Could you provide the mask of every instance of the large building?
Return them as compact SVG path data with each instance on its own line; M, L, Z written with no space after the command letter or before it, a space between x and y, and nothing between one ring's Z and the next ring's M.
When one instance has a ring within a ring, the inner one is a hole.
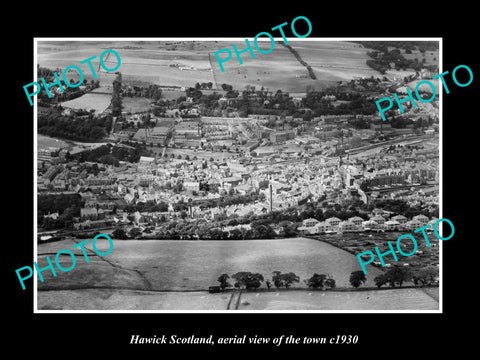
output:
M145 128L138 129L133 138L134 140L141 141L145 141L146 143L150 143L164 145L166 140L171 133L173 129L173 123L172 126L168 126L168 124L163 124L160 126L156 126L153 128L149 128L145 129Z
M172 132L172 128L170 127L163 126L159 126L153 128L149 135L149 141L155 143L153 144L158 144L165 145L166 140L171 132Z
M201 143L202 132L201 129L201 125L199 121L184 121L175 125L173 136L173 141L175 145L186 146L199 146Z
M295 137L295 133L292 131L282 131L280 132L276 131L271 133L270 134L270 141L273 143L279 143L284 142L288 140L296 138Z

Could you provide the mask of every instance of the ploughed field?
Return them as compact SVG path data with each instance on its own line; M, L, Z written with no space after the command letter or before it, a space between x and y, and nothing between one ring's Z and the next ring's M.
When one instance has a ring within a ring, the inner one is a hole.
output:
M260 272L266 279L270 279L273 271L295 272L302 280L294 286L305 288L304 279L318 273L330 274L336 281L338 287L349 287L350 272L361 269L354 255L321 241L302 238L287 239L235 241L115 240L112 252L102 258L93 252L90 241L86 246L90 262L86 264L80 248L73 249L77 260L75 268L69 272L58 271L55 278L47 270L43 274L45 282L38 281L38 309L87 309L198 310L225 310L230 294L209 294L205 291L209 286L218 285L217 279L223 272L231 275L240 271ZM275 303L280 299L269 295L260 294L259 302L254 304L251 299L253 295L245 295L253 306L241 305L240 309L259 309L263 307L275 309L300 309L302 296L309 296L305 302L305 310L313 309L317 298L321 301L320 292L315 291L314 299L306 290L292 293L295 300L291 305L282 293L283 303ZM53 261L58 250L69 249L79 240L65 240L38 245L38 263L41 268L46 264L45 255ZM319 304L317 309L334 308L345 309L340 306L341 299L351 292L338 292L340 298L330 301L328 306ZM374 286L373 278L383 271L368 264L367 286ZM430 299L425 304L425 293L418 289L421 308L432 308ZM61 265L67 269L72 262L69 255L59 257ZM109 249L108 242L99 240L96 245L99 251L105 252ZM350 299L347 306L359 309ZM377 291L372 291L370 296L376 296ZM369 301L361 306L368 307ZM392 306L384 303L384 307Z

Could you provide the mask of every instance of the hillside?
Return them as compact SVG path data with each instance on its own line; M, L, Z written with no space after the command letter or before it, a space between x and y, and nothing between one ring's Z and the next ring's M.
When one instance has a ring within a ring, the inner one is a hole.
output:
M213 82L219 90L222 83L228 83L241 90L247 85L291 92L304 92L307 86L319 89L333 84L338 81L349 80L358 76L380 75L365 65L367 50L360 45L346 42L306 39L288 41L292 48L314 69L317 79L311 79L306 69L289 50L277 42L271 53L263 54L255 53L256 58L252 59L248 52L242 54L243 64L239 64L234 53L229 61L224 64L225 72L221 72L213 53L223 48L232 48L232 42L241 50L245 48L244 40L228 41L81 41L38 41L38 62L40 66L55 69L75 65L80 66L88 82L93 78L87 64L80 65L79 62L92 56L98 56L92 62L94 69L98 68L100 54L106 49L114 49L119 53L122 62L120 68L124 83L149 82L165 86L192 86L197 82Z

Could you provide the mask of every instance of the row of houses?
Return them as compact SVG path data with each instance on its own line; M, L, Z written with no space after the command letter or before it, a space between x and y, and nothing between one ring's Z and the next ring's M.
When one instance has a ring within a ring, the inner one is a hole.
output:
M439 219L434 219L430 220L426 215L418 215L409 220L404 215L397 215L388 220L380 215L376 215L367 220L364 219L358 216L352 217L343 221L336 217L329 218L324 221L320 221L314 218L305 219L297 230L304 234L334 233L345 232L378 231L413 231L428 224L432 225Z

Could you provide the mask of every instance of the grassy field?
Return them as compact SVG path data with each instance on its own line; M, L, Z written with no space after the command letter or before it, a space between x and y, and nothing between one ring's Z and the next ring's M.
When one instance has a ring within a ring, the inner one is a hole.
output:
M147 111L150 109L150 105L151 101L150 100L146 98L132 97L124 97L122 99L123 111L133 114Z
M231 293L217 294L209 294L205 292L157 292L133 290L91 289L83 289L79 290L42 291L38 293L38 309L41 310L152 310L226 310Z
M245 292L241 294L238 310L243 311L256 311L261 310L274 311L298 311L375 310L379 311L398 310L439 310L438 293L438 288L418 289L387 289L379 291L349 291L345 292L325 291L293 290L285 291ZM231 296L231 292L212 294L203 291L191 292L158 292L135 290L94 289L73 290L43 291L38 293L38 310L134 310L191 311L226 310Z
M409 289L358 291L343 292L319 291L279 291L251 293L253 292L242 293L239 310L348 310L438 310L439 305L437 301L421 289ZM438 292L438 288L434 289Z
M110 104L111 100L111 95L90 93L84 95L75 99L63 102L62 105L63 107L75 109L95 110L95 113L101 113L107 109Z
M175 100L181 97L187 96L185 91L177 90L168 90L162 89L162 99L171 100Z
M148 310L226 310L231 293L209 294L205 291L209 286L217 284L216 278L223 273L231 275L239 271L259 272L269 279L273 271L294 272L303 280L315 273L331 274L336 281L337 287L350 287L348 280L351 272L360 268L355 256L335 247L320 241L302 238L290 239L237 241L201 241L115 240L112 252L104 257L94 254L90 242L86 246L90 263L86 263L79 248L73 249L77 259L76 267L68 272L58 272L55 278L48 272L43 272L45 282L38 282L38 309L123 310L135 309ZM239 310L299 310L418 309L438 309L438 289L428 289L428 293L421 289L379 290L327 292L309 290L302 281L294 286L305 290L285 291L268 290L262 285L262 291L242 293ZM64 240L38 245L38 266L46 264L45 256L54 254L63 249L70 249L78 240ZM373 286L373 278L383 271L369 265L366 286ZM60 264L67 269L71 264L71 257L66 255L59 258ZM99 251L107 252L109 242L99 240L96 245Z
M179 41L174 45L166 41L155 41L65 42L40 41L38 47L38 63L42 66L52 68L64 68L70 65L78 65L84 73L88 82L92 76L87 64L80 65L80 61L92 56L98 56L92 62L94 69L98 68L100 54L106 49L115 49L121 57L121 70L123 82L150 82L162 85L192 86L197 82L213 82L219 89L222 83L230 84L239 89L243 89L247 85L269 88L273 91L280 89L291 92L304 92L307 85L322 87L329 85L336 81L350 79L354 76L363 76L376 73L365 66L366 50L353 43L329 41L288 41L315 70L318 80L309 79L305 67L298 62L288 49L281 45L282 40L277 41L273 50L268 54L261 54L255 51L255 60L247 53L241 54L243 65L239 63L234 53L229 61L224 64L225 72L221 72L213 53L224 48L232 49L234 43L240 50L246 47L244 40L237 41ZM116 61L115 57L109 61ZM265 43L260 47L265 48Z
M369 50L358 44L335 41L322 42L304 41L300 42L291 41L292 47L297 50L302 59L308 63L313 69L317 77L321 81L329 83L333 83L337 81L348 81L355 77L368 77L372 76L377 77L381 75L366 65L366 61L369 57L366 54Z
M114 241L113 252L104 258L113 265L123 269L141 273L150 284L152 290L203 290L212 285L216 285L218 276L223 273L233 274L240 271L259 272L269 279L273 271L294 272L302 279L312 276L314 272L332 275L339 287L349 286L349 276L352 271L361 269L354 255L323 242L304 238L293 238L289 239L232 241L171 241L146 240ZM83 284L88 283L92 264L83 264L81 260L75 269L42 286L60 286L62 279L68 277L70 284L76 275ZM65 240L60 242L40 244L37 253L54 253L60 249L71 248L72 240ZM366 286L374 286L373 277L383 272L375 267L369 267ZM297 286L306 287L302 280ZM95 285L98 280L93 279L91 285ZM98 247L102 250L103 241Z
M429 79L423 80L419 79L421 80L415 80L407 84L413 93L418 83L422 81L428 81L434 85L435 90L437 99L438 99L438 95L440 90L442 86L440 83L440 80L436 79L435 80ZM431 94L432 92L432 88L428 85L424 83L422 83L419 87L419 91L423 91L427 92ZM406 95L406 90L403 90L402 93Z
M49 137L44 135L38 134L37 137L37 149L45 149L50 147L63 148L69 146L68 143L65 142L61 140Z

